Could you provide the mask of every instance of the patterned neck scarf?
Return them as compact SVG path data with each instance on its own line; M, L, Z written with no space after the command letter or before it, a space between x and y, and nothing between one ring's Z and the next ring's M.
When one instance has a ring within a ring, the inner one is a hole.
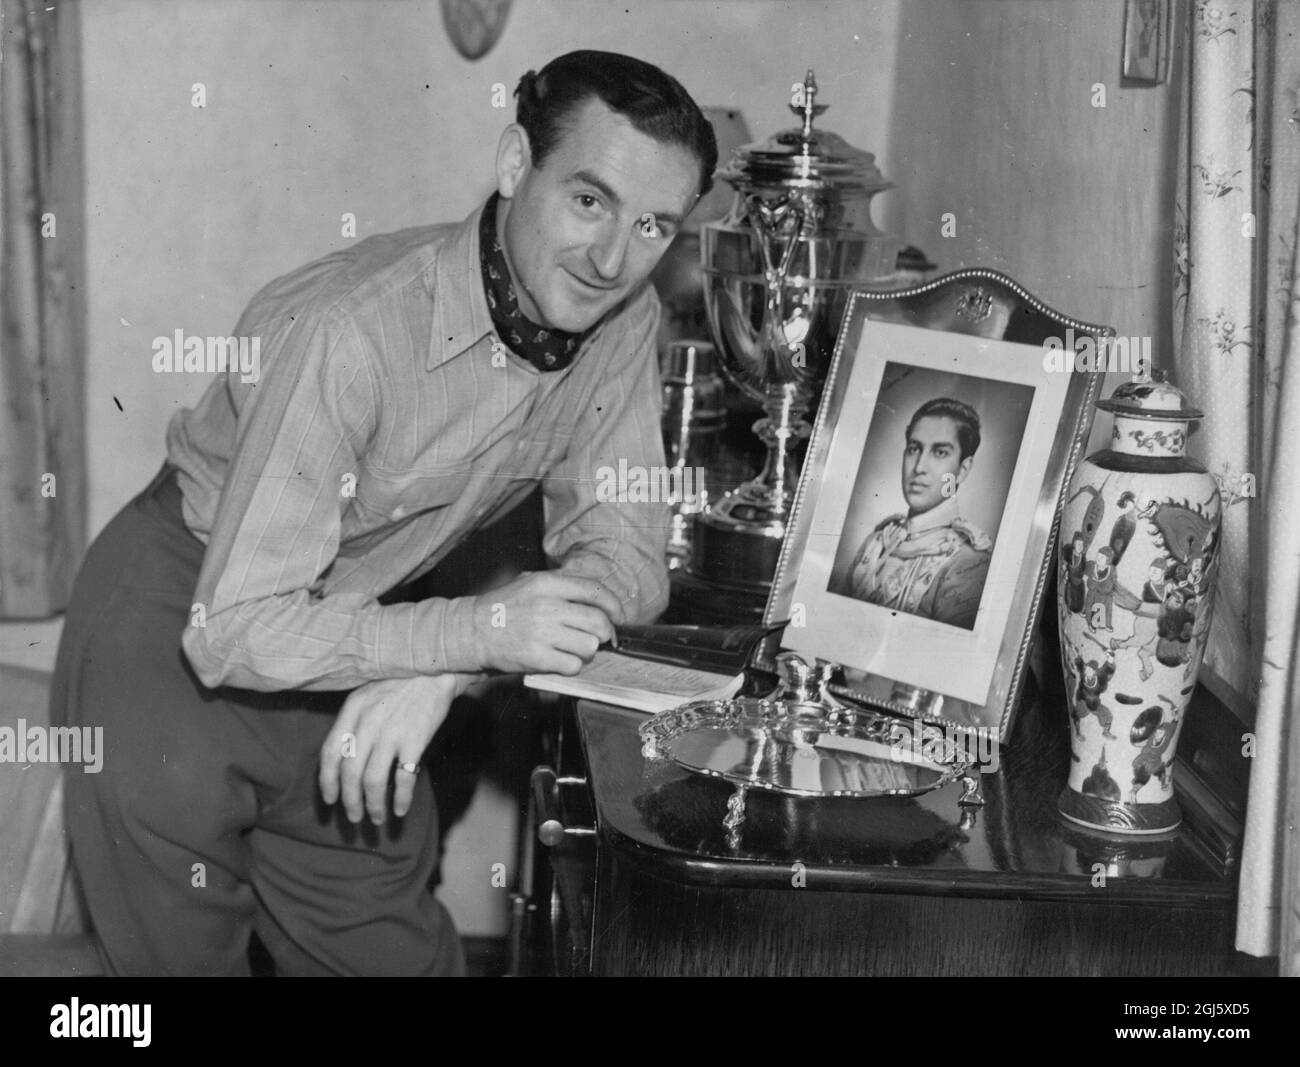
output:
M504 252L498 239L496 221L499 193L494 193L485 206L480 221L480 259L486 298L492 322L502 341L515 353L525 359L542 372L559 371L568 367L591 330L578 335L542 327L527 319L520 309Z

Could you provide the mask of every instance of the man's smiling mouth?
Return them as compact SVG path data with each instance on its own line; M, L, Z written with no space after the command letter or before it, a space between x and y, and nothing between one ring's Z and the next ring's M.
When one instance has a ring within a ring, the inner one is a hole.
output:
M614 291L618 288L618 284L603 284L598 282L594 282L570 271L566 267L565 272L583 288L598 292L610 292Z

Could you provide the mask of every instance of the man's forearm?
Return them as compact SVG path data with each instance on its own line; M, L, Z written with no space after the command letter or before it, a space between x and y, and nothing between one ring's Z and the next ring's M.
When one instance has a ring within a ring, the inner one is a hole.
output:
M479 673L484 667L481 650L476 647L472 622L473 600L433 598L416 603L384 606L347 595L314 600L302 592L288 596L263 598L206 614L195 613L181 640L184 650L201 681L209 687L228 685L261 691L351 689L371 681L450 673Z

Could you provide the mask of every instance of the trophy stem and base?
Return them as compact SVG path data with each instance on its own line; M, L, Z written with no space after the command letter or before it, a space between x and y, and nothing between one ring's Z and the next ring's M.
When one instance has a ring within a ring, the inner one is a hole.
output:
M689 570L700 577L765 597L774 574L787 527L799 471L797 444L807 438L811 430L804 416L807 408L791 385L772 386L764 402L765 417L754 424L754 431L768 448L763 469L757 477L733 489L696 517Z

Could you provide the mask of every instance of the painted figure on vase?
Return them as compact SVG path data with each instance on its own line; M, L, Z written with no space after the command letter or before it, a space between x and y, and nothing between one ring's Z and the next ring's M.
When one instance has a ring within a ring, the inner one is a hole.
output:
M1148 568L1146 581L1143 587L1141 600L1145 603L1156 604L1164 604L1165 576L1170 564L1169 560L1164 557L1154 558Z
M1090 500L1075 536L1083 538L1083 549L1085 553L1091 545L1104 517L1105 509L1104 494L1109 478L1099 487L1080 486L1071 497L1069 503L1071 504L1081 495L1090 496Z
M1082 532L1076 532L1067 547L1063 549L1062 560L1064 567L1063 579L1065 592L1065 602L1068 610L1074 612L1083 612L1085 597L1085 570L1086 564L1085 541Z
M1166 666L1180 666L1187 662L1188 654L1187 650L1194 631L1196 616L1196 601L1183 586L1179 586L1167 590L1164 604L1157 623L1157 640L1156 659Z
M1135 532L1138 512L1136 504L1136 494L1131 491L1124 491L1116 502L1122 513L1115 521L1112 527L1109 539L1112 564L1117 567L1122 559Z
M1101 726L1102 737L1114 738L1110 728L1113 721L1113 712L1103 704L1101 699L1115 673L1116 667L1114 652L1108 649L1101 659L1094 658L1086 661L1081 653L1076 651L1074 657L1075 673L1078 679L1071 707L1071 711L1074 728L1079 737L1083 736L1082 724L1084 719L1091 715L1096 717Z
M1106 751L1103 745L1100 757L1083 783L1082 790L1085 794L1098 797L1108 801L1117 801L1121 799L1122 792L1119 785L1110 774L1107 768Z
M1088 561L1085 568L1086 590L1083 612L1091 631L1100 628L1110 631L1113 627L1113 602L1117 587L1117 572L1113 564L1114 552L1112 547L1106 546L1099 550L1097 561Z
M1129 801L1134 804L1142 787L1153 778L1157 779L1162 787L1166 787L1173 756L1166 757L1177 735L1177 729L1180 719L1174 709L1167 720L1161 708L1153 706L1145 709L1134 723L1130 736L1131 741L1142 746L1133 762L1133 774ZM1165 700L1173 709L1172 701Z

